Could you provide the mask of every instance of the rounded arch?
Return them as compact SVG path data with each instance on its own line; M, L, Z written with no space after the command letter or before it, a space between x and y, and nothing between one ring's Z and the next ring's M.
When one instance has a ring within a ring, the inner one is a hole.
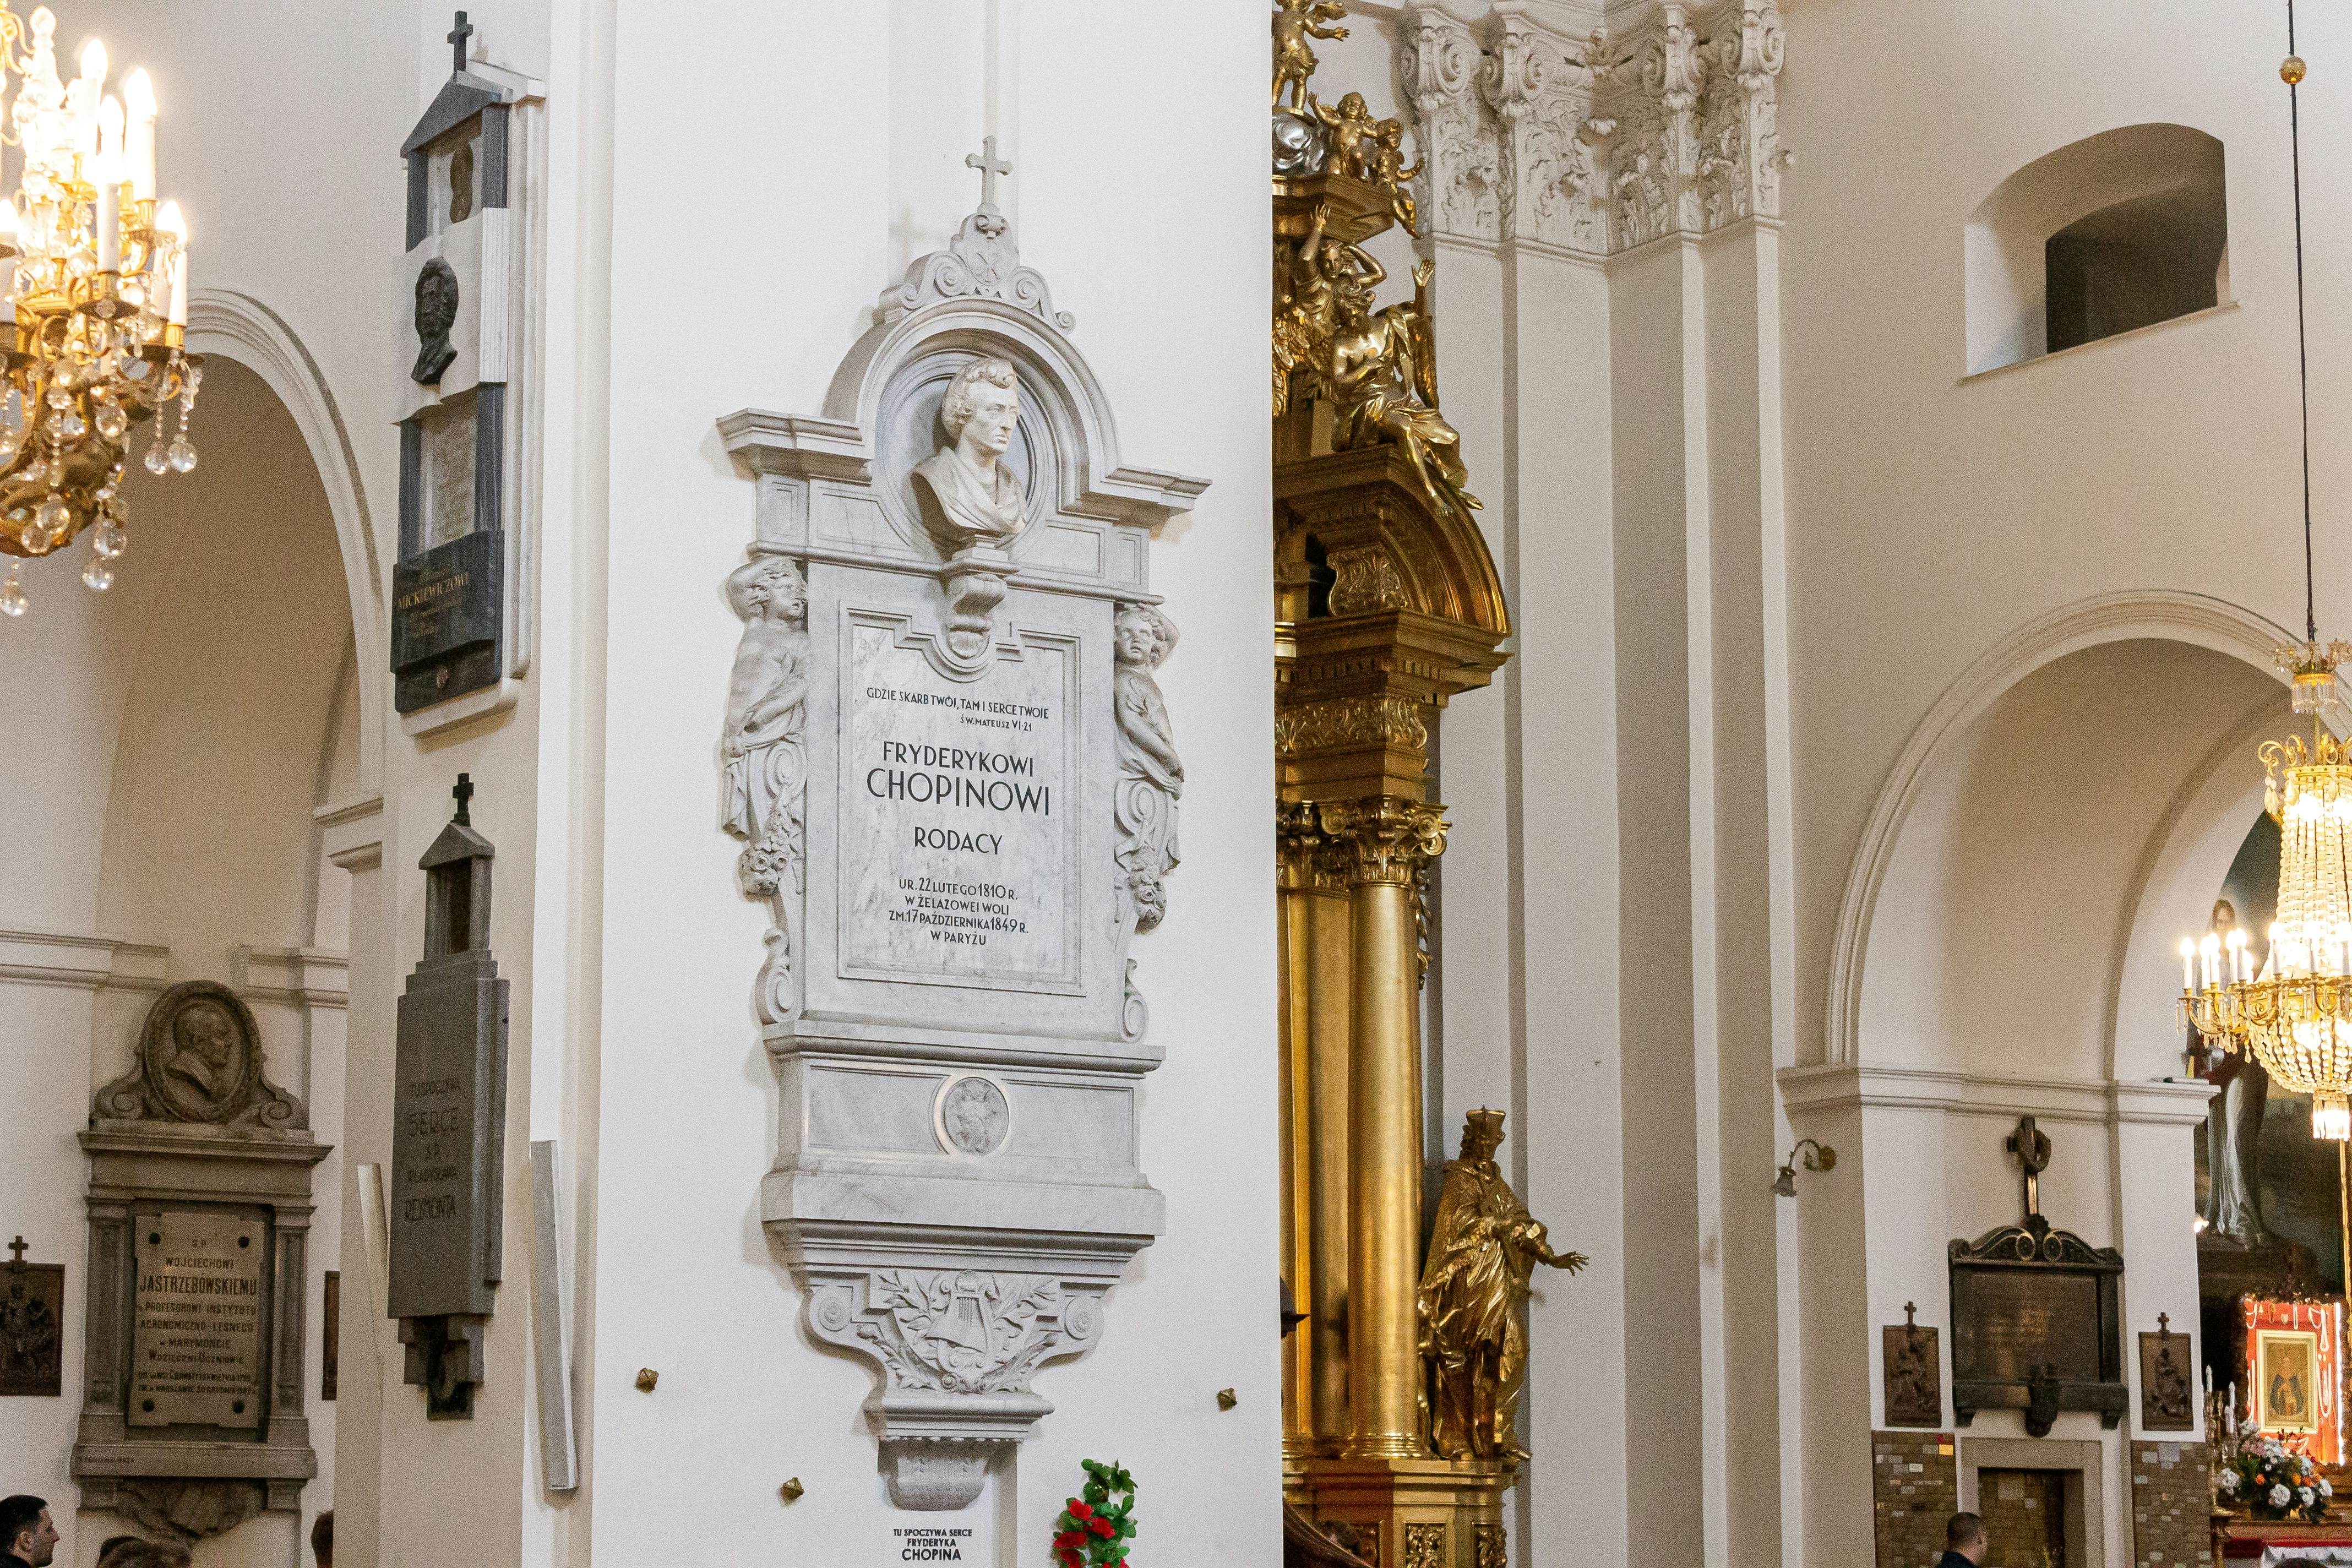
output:
M2063 659L2108 644L2130 641L2186 644L2260 669L2273 684L2284 685L2271 665L2272 650L2294 639L2284 628L2250 610L2210 596L2168 590L2094 595L2023 626L1985 653L1949 685L1912 731L1874 802L1849 870L1832 936L1823 1047L1827 1063L1861 1065L1864 982L1881 899L1915 811L1957 746L2003 697L2030 677ZM2173 838L2198 792L2221 775L2230 740L2206 747L2172 795L2158 844ZM2160 847L2145 852L2140 862L2134 910L2154 868ZM2110 965L2102 983L2114 984L2118 973Z
M185 339L188 352L233 359L258 375L291 416L310 453L331 515L341 552L359 665L360 749L359 778L363 794L381 788L385 683L369 677L384 667L387 655L382 619L383 577L365 493L351 438L323 373L290 326L267 305L249 296L231 290L198 289L192 293Z

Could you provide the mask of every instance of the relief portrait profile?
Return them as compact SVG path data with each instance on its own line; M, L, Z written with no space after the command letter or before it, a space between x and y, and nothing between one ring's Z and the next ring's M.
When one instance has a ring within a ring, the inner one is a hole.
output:
M426 261L418 272L415 287L414 326L420 345L411 374L412 381L423 385L436 385L457 354L449 339L458 315L459 286L456 272L446 260L436 257Z

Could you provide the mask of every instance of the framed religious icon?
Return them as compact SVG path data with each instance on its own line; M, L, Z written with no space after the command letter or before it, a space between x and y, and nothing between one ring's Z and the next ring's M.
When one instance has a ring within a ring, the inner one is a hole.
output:
M61 1393L61 1369L64 1266L25 1262L26 1243L20 1236L10 1244L11 1259L0 1268L0 1396L58 1397Z
M2318 1409L2319 1342L2315 1331L2264 1329L2255 1331L2254 1389L2256 1424L2263 1432L2288 1435L2312 1435L2319 1430Z

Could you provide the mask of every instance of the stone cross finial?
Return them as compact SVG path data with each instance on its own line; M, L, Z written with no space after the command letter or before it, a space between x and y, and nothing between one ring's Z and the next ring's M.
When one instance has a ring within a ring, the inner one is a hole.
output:
M457 825L470 826L469 801L475 792L470 781L470 773L461 773L452 793L457 804L455 815L453 820Z
M455 23L452 31L445 37L453 47L453 74L462 73L467 69L469 39L475 30L468 22L467 13L461 9L455 13Z
M2168 1314L2159 1312L2159 1322L2160 1337L2168 1339L2169 1335L2168 1323Z
M1916 1303L1906 1301L1905 1308L1906 1319L1906 1330L1916 1331Z
M997 178L1013 173L1013 165L1007 161L998 160L996 153L996 137L992 134L983 138L982 153L968 155L964 161L967 167L978 170L982 175L982 207L996 207Z
M28 1247L23 1237L19 1234L9 1246L12 1268L22 1268L24 1264L24 1255Z

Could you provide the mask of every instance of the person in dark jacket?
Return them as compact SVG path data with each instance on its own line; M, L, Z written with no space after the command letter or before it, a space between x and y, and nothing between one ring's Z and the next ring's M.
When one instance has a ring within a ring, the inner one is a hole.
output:
M0 1568L8 1568L11 1563L21 1563L26 1568L45 1568L50 1563L58 1535L44 1499L20 1493L0 1500Z
M1951 1516L1946 1527L1946 1549L1938 1562L1937 1568L1981 1568L1989 1550L1982 1517L1973 1512L1961 1511Z

